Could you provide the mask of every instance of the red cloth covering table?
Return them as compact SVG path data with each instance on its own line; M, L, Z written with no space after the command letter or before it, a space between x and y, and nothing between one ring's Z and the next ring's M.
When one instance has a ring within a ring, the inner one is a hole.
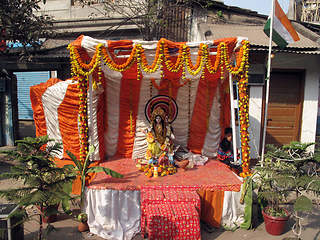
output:
M201 239L201 234L200 225L199 214L196 210L195 206L192 204L186 204L182 203L180 204L174 204L170 205L172 209L174 216L174 223L176 224L176 228L177 234L176 234L174 239L177 240L197 240Z
M174 207L175 211L175 222L178 226L182 220L185 224L185 217L190 218L194 218L193 213L197 213L197 220L199 221L201 210L201 205L200 198L196 191L194 187L186 186L142 186L140 192L141 190L141 234L144 238L146 231L146 220L148 225L151 220L152 220L151 228L155 225L153 218L150 220L149 214L153 214L161 205ZM198 225L196 230L192 228L192 236L197 236L197 231L201 232ZM177 239L181 239L181 232L186 231L181 228L180 230L177 230ZM187 210L182 206L187 206L193 210ZM169 210L165 208L165 213L169 212ZM192 226L195 226L195 223L191 223ZM151 235L156 235L152 231ZM156 207L150 207L156 205ZM147 225L148 230L150 228ZM193 239L198 239L196 238L190 238ZM150 213L151 209L153 211ZM154 231L154 229L150 230Z
M141 235L143 236L145 235L145 231L146 213L146 209L148 205L153 204L162 204L164 201L164 196L163 191L159 190L154 190L150 191L147 189L143 188L142 187L140 192L141 194Z
M158 240L160 239L165 240L172 239L176 233L176 227L174 223L174 216L172 210L170 206L165 204L150 204L145 208L148 233L148 239L151 240Z
M146 188L165 191L169 189L175 188L175 191L186 191L187 189L197 191L200 197L201 205L201 217L200 219L215 227L219 228L222 215L225 191L239 192L241 188L242 182L233 172L228 169L228 166L215 159L209 159L207 163L203 166L197 166L184 172L178 168L178 172L176 174L163 177L153 178L146 177L142 171L141 173L135 164L134 159L126 158L113 157L102 163L100 165L123 174L125 178L114 178L104 173L98 173L94 179L90 183L87 189L104 189L126 191L137 190L141 191ZM96 206L95 201L97 200L90 200L90 204ZM140 195L136 202L141 206ZM139 222L141 222L141 214L139 217ZM100 214L97 210L96 215ZM134 219L133 215L130 219Z
M128 190L139 190L144 186L159 188L167 186L168 187L173 187L171 186L186 188L184 187L189 187L195 190L200 189L207 189L213 191L240 191L242 182L238 179L236 175L229 170L227 165L224 164L217 160L211 159L203 166L197 166L191 169L187 169L184 173L179 167L176 174L155 178L149 178L135 166L134 159L113 157L100 164L100 166L106 167L124 175L124 178L114 178L102 172L97 174L88 187L92 189L109 189L125 191Z
M164 191L164 199L166 202L175 203L189 203L194 205L200 217L201 209L201 205L200 198L197 192L195 191L184 191L178 190L175 188L170 188L170 191L169 189Z
M200 224L199 215L195 208L196 207L192 204L175 203L171 204L165 203L167 204L151 204L146 207L146 219L147 223L148 235L149 240L167 240L171 239L180 240L197 240L201 239Z

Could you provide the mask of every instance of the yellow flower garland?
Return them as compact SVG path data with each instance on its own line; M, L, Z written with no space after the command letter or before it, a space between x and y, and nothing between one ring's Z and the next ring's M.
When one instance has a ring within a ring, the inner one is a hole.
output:
M248 102L248 97L246 92L248 80L249 41L242 40L242 46L237 54L236 65L232 66L229 59L227 43L221 42L217 47L217 54L213 63L211 60L208 44L200 44L195 66L191 61L190 50L189 46L182 44L179 47L179 51L177 59L174 64L170 59L167 39L161 39L157 45L156 54L153 63L149 66L145 54L145 49L139 44L134 46L128 59L124 64L116 64L109 55L107 48L100 44L96 45L96 51L91 61L87 64L82 60L78 50L74 45L70 44L68 48L70 52L71 70L72 77L78 80L79 96L79 121L81 126L80 131L80 156L83 161L86 154L88 141L87 132L88 129L87 124L86 110L88 81L87 80L88 76L94 72L98 67L98 79L93 79L93 85L94 89L101 80L101 60L103 60L109 68L115 71L122 72L132 67L135 61L137 61L137 81L141 76L141 70L148 74L156 72L160 68L161 80L164 76L163 69L163 62L169 72L176 73L182 69L181 75L183 82L179 87L189 83L189 96L191 83L185 76L186 70L193 76L201 74L201 79L204 79L204 71L206 67L210 74L214 74L220 69L222 79L225 67L229 73L238 77L239 89L239 99L242 152L243 159L242 166L245 170L242 175L244 177L249 175L249 166L250 158L248 130L249 123ZM150 83L150 94L152 94L152 85L157 88L161 87L156 85L153 78ZM132 130L132 107L130 107L130 121ZM167 84L176 84L170 79ZM190 115L187 120L190 121ZM223 119L223 112L221 116Z

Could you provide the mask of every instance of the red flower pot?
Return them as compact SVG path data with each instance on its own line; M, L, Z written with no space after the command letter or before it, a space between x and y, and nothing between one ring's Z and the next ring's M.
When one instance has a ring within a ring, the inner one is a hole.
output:
M87 222L79 222L78 229L81 233L82 232L89 230L89 226L88 226Z
M50 223L55 222L57 218L57 214L52 214L52 215L44 217L42 217L42 222L45 223ZM58 210L59 204L56 204L58 205L52 206L57 210ZM41 210L40 205L39 207L37 204L37 208L39 209L40 212ZM45 209L44 207L43 211Z
M270 207L265 207L267 208L263 209L262 213L264 217L264 220L267 232L272 235L277 236L282 234L285 228L287 222L290 216L289 212L285 209L284 209L287 214L287 216L285 217L274 217L267 214L264 212Z

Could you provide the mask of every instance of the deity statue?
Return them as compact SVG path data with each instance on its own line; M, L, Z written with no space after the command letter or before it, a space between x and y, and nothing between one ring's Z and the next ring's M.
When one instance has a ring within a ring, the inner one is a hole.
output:
M146 139L148 146L145 156L145 158L149 160L150 163L154 163L156 160L160 164L169 164L169 159L171 164L173 164L173 143L174 137L173 133L172 128L168 121L168 116L166 116L164 111L161 107L157 107L157 108L153 110L151 117L151 124L146 135Z

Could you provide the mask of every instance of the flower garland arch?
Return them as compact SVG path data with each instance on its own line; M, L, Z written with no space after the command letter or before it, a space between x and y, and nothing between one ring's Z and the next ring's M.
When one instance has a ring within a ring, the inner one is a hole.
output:
M217 52L214 63L210 57L210 49L208 44L200 43L195 65L192 63L191 56L190 47L184 43L179 44L178 56L175 61L172 61L169 52L169 41L165 39L161 39L157 44L156 53L153 61L150 66L145 55L145 50L141 44L134 45L128 58L124 63L118 64L111 58L107 48L101 43L97 45L95 53L89 63L82 60L78 49L74 44L70 44L68 48L70 52L71 70L71 74L74 80L78 80L79 96L79 101L81 114L79 117L81 138L80 139L80 159L84 160L87 152L88 138L86 135L88 130L88 119L85 113L87 112L86 107L87 100L88 78L94 71L98 72L98 77L93 78L93 88L96 89L101 83L101 64L102 60L111 69L118 72L122 72L132 67L135 62L137 67L137 81L142 77L142 71L148 74L154 73L160 69L160 78L164 79L163 64L168 71L174 73L181 71L181 75L182 83L178 84L171 79L167 79L165 84L161 87L155 83L155 81L152 77L150 83L150 88L154 87L158 89L173 85L177 87L184 87L188 82L190 87L190 79L186 79L186 72L194 76L199 75L203 81L205 78L205 70L210 74L216 74L220 69L221 79L223 78L223 71L226 69L230 74L235 75L239 85L239 107L242 160L242 166L243 170L242 177L249 175L250 154L248 129L249 123L248 105L249 99L247 94L249 46L249 41L242 40L242 45L237 52L235 65L229 58L227 44L222 41L217 46ZM220 117L220 123L224 117L223 112ZM130 111L130 119L132 119L132 111Z

